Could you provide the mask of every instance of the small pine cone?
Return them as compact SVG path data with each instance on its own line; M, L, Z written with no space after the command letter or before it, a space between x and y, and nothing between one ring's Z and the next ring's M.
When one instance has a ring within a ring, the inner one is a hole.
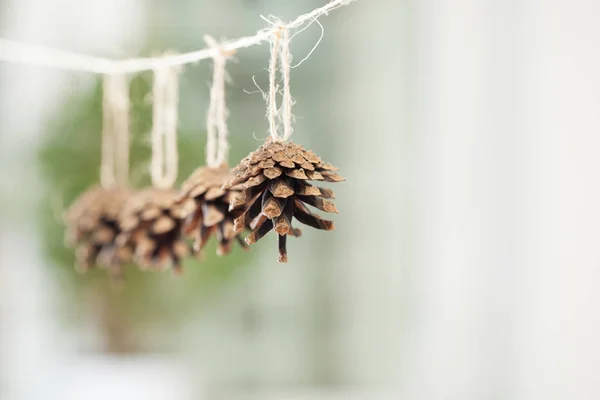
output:
M184 234L194 236L194 251L200 252L214 233L218 241L217 255L226 255L231 251L233 239L237 239L245 250L248 246L242 239L240 234L234 231L234 219L241 215L240 211L228 212L229 203L240 193L242 186L235 186L224 189L223 185L233 179L234 175L226 165L217 168L209 167L200 167L183 183L179 202L193 200L195 205L185 216L184 227Z
M312 213L305 204L326 212L339 212L333 203L327 199L334 199L333 191L327 189L311 185L306 181L315 180L333 182L345 180L335 172L336 168L320 159L314 152L305 150L302 146L289 142L281 143L268 141L257 150L242 160L234 170L235 176L224 188L234 187L241 184L245 189L230 203L230 211L242 212L234 221L234 230L239 233L245 226L249 226L252 231L246 239L247 244L253 244L273 229L278 233L279 249L279 262L287 262L286 235L300 236L301 231L292 227L292 216L304 224L318 229L333 230L334 226L332 221L325 220Z
M165 269L172 266L177 273L181 273L181 259L190 254L189 246L181 235L182 217L185 207L190 207L189 203L176 204L178 192L171 189L158 189L150 188L142 191L133 196L119 215L119 225L122 231L117 240L118 246L130 247L134 249L134 261L143 269L153 268L160 269Z
M118 248L115 244L115 239L122 232L117 222L118 216L127 201L131 198L132 194L130 190L123 188L114 188L106 189L99 186L93 186L77 198L64 215L67 227L65 242L68 246L76 248L76 257L77 269L83 272L94 266L109 268L114 272L119 274L123 265L131 261L132 255L131 248L126 246Z

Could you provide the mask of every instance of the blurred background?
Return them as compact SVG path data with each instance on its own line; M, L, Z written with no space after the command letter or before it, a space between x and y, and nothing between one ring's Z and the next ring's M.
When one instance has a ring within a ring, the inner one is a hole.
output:
M360 0L321 19L326 36L311 57L292 72L292 93L297 102L294 140L336 165L348 181L334 186L339 210L334 233L306 229L302 239L289 242L289 264L277 264L275 237L267 236L248 253L236 250L230 258L216 258L210 250L204 263L187 262L184 276L129 272L124 290L114 291L104 273L80 275L73 271L73 253L63 247L60 215L77 194L97 181L100 150L101 94L99 76L0 63L0 399L38 399L370 399L596 399L600 397L600 290L600 100L600 3L592 0ZM89 54L117 58L156 54L165 49L183 52L204 47L203 34L231 38L251 34L265 25L258 15L274 14L288 20L324 4L325 0L129 0L0 0L0 37ZM264 104L252 81L267 88L268 46L241 50L227 67L233 81L227 88L233 164L258 146L267 134ZM212 64L206 61L186 68L181 80L180 123L180 181L204 161L205 121ZM151 73L132 78L132 182L137 188L148 184ZM321 30L315 25L294 39L291 51L299 61L317 41Z

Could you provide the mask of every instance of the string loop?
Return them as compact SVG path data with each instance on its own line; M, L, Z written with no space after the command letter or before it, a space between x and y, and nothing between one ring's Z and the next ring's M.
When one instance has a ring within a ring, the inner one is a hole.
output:
M227 58L234 52L225 52L215 39L208 35L203 38L208 46L219 50L213 58L214 66L212 84L210 91L210 99L209 108L207 116L207 131L206 162L209 167L218 167L227 162L229 149L228 136L228 130L226 121L228 117L228 109L226 108L225 93L225 83L227 78L226 67Z
M151 174L153 186L160 188L171 188L176 181L178 170L177 133L178 114L177 114L179 90L179 68L171 67L159 67L154 70L153 101L152 149Z
M100 181L103 187L126 186L128 181L129 167L129 83L127 77L123 74L104 75L103 88L103 112Z
M269 94L267 100L267 115L269 122L269 128L271 139L276 142L282 142L288 140L291 136L293 132L292 124L294 119L292 112L293 101L290 90L290 65L292 57L289 48L290 41L288 28L284 26L279 25L279 29L274 33L271 42L271 58L269 66ZM277 95L279 91L279 86L276 82L278 65L280 71L283 88L281 107L277 107Z

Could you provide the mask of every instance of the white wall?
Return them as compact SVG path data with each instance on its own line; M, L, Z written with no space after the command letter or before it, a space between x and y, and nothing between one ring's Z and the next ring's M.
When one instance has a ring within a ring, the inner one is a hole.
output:
M597 398L600 394L597 366L600 358L597 280L599 273L598 183L600 179L600 159L597 155L600 126L599 62L600 28L596 20L600 10L599 2L434 0L395 2L381 0L377 4L364 2L347 11L345 51L354 68L344 71L345 84L351 82L342 114L348 118L339 124L349 142L348 166L356 177L351 190L352 220L357 229L338 232L343 253L339 263L340 311L345 317L339 331L344 375L347 379L398 386L407 398L448 399L512 398L532 399ZM414 216L398 227L404 213L398 207L408 206Z
M34 219L38 200L35 186L40 184L36 175L35 154L37 140L44 131L45 122L57 105L73 91L92 84L92 77L86 74L76 75L21 65L1 65L0 70L0 140L0 172L3 204L8 204L11 210L3 210L0 226L0 346L0 398L8 400L52 399L165 398L174 395L179 399L187 396L187 378L177 366L155 359L118 361L75 353L79 337L74 337L72 329L66 328L59 307L60 290L42 256ZM119 49L138 45L142 9L140 2L98 1L57 0L50 2L42 0L18 1L3 2L2 34L9 39L90 53L121 56ZM23 189L23 182L33 186Z

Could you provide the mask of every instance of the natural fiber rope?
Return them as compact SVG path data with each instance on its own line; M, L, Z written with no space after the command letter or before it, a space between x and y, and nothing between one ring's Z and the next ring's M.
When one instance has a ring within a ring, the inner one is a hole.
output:
M130 149L129 124L129 110L130 106L129 87L129 81L125 75L114 75L112 80L115 80L118 96L116 97L114 125L115 127L115 152L116 158L115 163L117 183L121 186L127 186L129 178L129 153Z
M103 83L103 112L101 154L100 177L101 185L106 188L115 186L116 182L114 167L115 161L114 147L115 139L114 141L113 121L111 109L111 91L112 93L111 75L105 75Z
M278 130L279 126L278 121L278 111L276 97L278 90L278 86L276 82L278 54L281 39L279 30L273 36L271 43L271 58L268 71L269 73L269 94L267 100L267 118L268 116L270 134L273 141L280 141L280 136Z
M291 136L293 132L292 125L294 118L291 110L293 105L293 101L290 90L290 70L291 56L289 48L290 39L289 36L289 29L282 27L273 36L271 48L271 58L269 66L269 94L267 98L267 114L271 139L276 142L282 142L288 140ZM282 80L283 86L282 101L280 109L277 105L277 94L279 91L279 87L276 83L277 68L278 64Z
M213 78L210 93L210 99L209 108L207 116L207 132L206 161L208 166L213 167L218 167L227 162L229 148L228 137L228 130L226 122L228 115L228 111L226 107L225 94L226 68L227 57L232 54L227 54L221 50L217 54L214 58L214 63ZM219 44L210 36L206 35L204 39L210 47L220 49Z
M153 100L152 154L151 175L153 186L160 188L171 188L177 177L178 163L177 140L177 127L178 117L177 113L178 101L178 68L168 67L162 67L154 70Z
M283 93L280 118L283 126L283 136L281 139L284 141L289 139L293 132L292 125L293 119L293 115L291 111L293 104L293 100L290 91L290 70L291 56L289 48L290 39L289 38L289 29L284 28L282 32L282 36L280 56L280 62L279 66L283 82Z
M35 45L31 45L0 38L0 61L12 62L30 65L35 65L74 71L84 71L103 74L120 74L154 70L162 68L193 63L204 59L213 58L221 50L212 48L203 49L187 53L151 58L137 58L122 60L115 60L78 54ZM222 45L222 50L227 52L260 44L271 39L272 35L281 28L293 29L302 26L308 21L312 21L340 7L348 4L355 0L334 0L308 13L299 16L293 21L287 24L275 23L273 17L263 18L275 26L257 31L255 35L241 38L227 42Z
M129 165L129 88L128 81L125 75L121 74L114 75L105 75L103 85L103 114L101 160L100 177L102 186L107 187L111 187L117 185L126 186L128 181Z

